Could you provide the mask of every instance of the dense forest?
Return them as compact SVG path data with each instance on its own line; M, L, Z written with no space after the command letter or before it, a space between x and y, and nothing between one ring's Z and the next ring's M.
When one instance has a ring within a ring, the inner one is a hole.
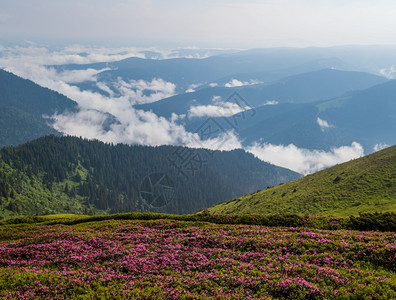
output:
M111 144L74 137L47 136L16 147L4 147L0 152L0 215L6 216L58 213L77 213L92 214L108 212L150 211L176 213L191 213L208 207L222 201L300 177L297 173L261 161L243 150L223 151L213 151L171 146L130 146L122 144Z
M29 80L24 79L6 71L0 69L0 146L16 145L50 134L60 134L50 126L50 120L42 116L50 116L57 112L60 113L67 111L77 111L77 103L63 95L49 89L40 86Z

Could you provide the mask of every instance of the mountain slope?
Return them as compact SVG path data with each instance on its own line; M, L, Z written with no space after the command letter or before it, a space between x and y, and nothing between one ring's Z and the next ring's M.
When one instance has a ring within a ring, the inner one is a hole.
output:
M301 65L285 69L277 69L270 71L266 71L243 73L231 74L227 76L197 87L199 89L210 87L210 85L224 86L228 83L235 79L244 82L259 82L268 83L277 81L295 75L317 71L327 69L333 69L347 71L354 71L357 69L348 65L342 61L336 58L328 58L324 59L320 59L307 62Z
M262 188L269 184L276 184L301 177L297 173L262 162L252 155L241 150L227 152L169 146L152 147L144 146L111 145L96 141L89 141L74 137L62 137L48 136L17 147L5 147L0 152L0 214L4 217L27 214L78 213L91 214L108 212L153 211L176 213L188 213L197 211L229 198L240 196ZM152 190L149 182L153 184Z
M391 145L396 143L396 137L394 133L396 132L396 79L389 82L372 87L363 91L356 92L347 97L333 100L318 106L320 112L319 116L346 133L352 135L361 140L363 144L371 140L377 143L384 143Z
M328 99L336 97L352 91L365 89L375 85L387 82L386 78L367 73L359 72L349 72L331 69L326 69L317 71L305 73L289 77L278 81L263 91L267 94L266 98L272 98L280 102L305 103Z
M333 167L288 183L269 188L237 199L221 203L210 208L209 211L213 213L281 213L286 212L304 214L315 214L345 216L358 214L359 212L390 211L396 211L396 145L367 156L342 164Z
M6 105L0 105L0 148L4 146L21 144L32 139L35 139L45 135L54 134L58 134L56 130L49 126L43 118L25 112L19 109Z
M17 145L42 136L55 133L57 132L49 125L49 121L42 116L50 116L56 112L62 113L67 110L72 111L77 109L77 103L62 95L56 92L40 86L28 80L23 79L11 73L0 69L0 105L1 109L0 116L0 122L1 126L0 133L0 147L7 145Z

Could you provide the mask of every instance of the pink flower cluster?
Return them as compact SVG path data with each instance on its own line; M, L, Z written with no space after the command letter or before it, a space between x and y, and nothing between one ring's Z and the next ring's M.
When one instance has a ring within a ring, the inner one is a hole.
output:
M396 234L392 233L345 231L341 230L331 231L302 228L273 228L249 225L219 225L202 222L195 223L171 220L129 221L116 221L112 220L71 226L59 225L48 226L26 225L19 227L0 227L0 298L11 299L62 299L85 298L140 299L165 298L170 299L311 299L334 298L361 294L369 298L396 298Z

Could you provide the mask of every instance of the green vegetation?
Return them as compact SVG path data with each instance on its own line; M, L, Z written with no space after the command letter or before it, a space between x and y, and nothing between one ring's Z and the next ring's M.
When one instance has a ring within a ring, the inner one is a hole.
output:
M0 105L0 147L19 144L34 139L41 137L44 135L57 134L59 133L56 130L50 127L47 123L42 117L32 115L21 110L7 105Z
M295 181L283 184L229 201L223 202L208 209L212 213L279 213L316 214L340 216L356 215L361 212L375 212L396 211L396 145L375 153L304 177Z
M169 146L154 147L105 144L98 141L90 141L75 137L65 137L47 136L17 147L6 147L0 150L0 217L7 218L20 215L38 215L66 213L94 215L98 214L137 211L150 211L174 213L192 213L208 207L218 202L251 192L270 184L276 184L301 177L297 173L265 163L241 150L227 151L212 151ZM146 176L154 173L164 173L171 178L174 195L168 203L162 207L151 207L141 199L139 193L140 185ZM188 176L184 176L169 161L173 160L180 164L181 157L194 157L183 171Z
M274 224L296 222L299 216L285 215L263 216L211 216L205 213L193 216L177 216L141 213L82 218L68 216L69 220L56 219L51 225L40 216L37 222L17 223L15 219L4 221L0 227L0 299L229 299L392 299L396 298L395 232L312 229L305 226L286 227L254 225L266 219ZM365 216L374 220L395 219L396 214ZM337 219L328 217L305 217L306 224L312 224L312 220L332 219L333 224ZM341 218L341 224L347 224Z
M139 213L140 212L90 216L67 214L37 216L17 217L6 220L0 221L0 226L6 226L18 224L33 224L54 225L58 224L67 225L72 225L110 220L170 220L190 222L207 222L219 224L248 225L256 225L272 227L304 227L313 229L336 230L342 229L348 230L396 232L396 213L389 212L383 213L364 213L357 216L343 217L321 216L304 216L293 214L275 214L269 215L257 214L213 215L204 210L203 212L196 214L179 215L147 212Z

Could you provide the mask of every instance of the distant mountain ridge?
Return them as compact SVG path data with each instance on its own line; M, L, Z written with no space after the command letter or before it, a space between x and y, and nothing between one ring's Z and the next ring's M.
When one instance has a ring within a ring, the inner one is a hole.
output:
M375 212L396 211L396 145L364 157L332 167L294 181L273 187L236 199L224 202L209 208L210 213L287 213L331 215L341 216L356 215L360 212Z
M109 84L117 81L120 76L124 81L133 80L151 80L156 77L174 83L177 88L177 93L181 93L187 90L192 84L205 87L210 83L223 84L234 78L240 80L257 80L267 82L272 82L288 76L329 68L334 68L339 70L368 72L374 74L381 75L381 71L391 67L393 62L396 58L395 47L391 46L337 46L339 47L277 48L253 49L212 56L200 59L177 58L167 59L147 59L132 57L121 61L79 65L70 65L56 66L57 70L85 69L90 68L99 69L108 68L112 69L99 74L98 79ZM95 83L83 83L82 86L98 92L103 92L95 86Z
M389 80L384 83L373 86L367 89L351 92L339 97L322 101L307 103L280 103L276 105L267 105L254 108L254 117L250 112L245 113L246 118L238 122L237 133L244 146L248 146L257 141L279 145L293 144L300 148L311 149L330 150L331 148L345 146L357 142L363 146L366 154L372 153L376 145L391 145L396 144L396 103L395 99L396 91L396 80ZM206 118L186 119L186 128L193 132ZM215 121L225 128L231 128L226 125L235 121L233 116L227 118L219 117L214 117ZM326 126L320 125L325 122Z
M342 95L348 92L365 89L389 81L386 78L362 72L350 72L331 69L323 69L321 70L295 75L278 80L272 83L258 84L230 88L224 87L217 87L202 89L192 93L181 94L149 104L137 105L136 108L146 110L150 110L161 116L170 117L172 113L181 114L187 114L191 106L200 105L209 105L213 104L213 97L220 97L224 102L235 91L241 95L251 107L258 107L264 105L269 101L274 101L277 103L306 103L329 99Z

